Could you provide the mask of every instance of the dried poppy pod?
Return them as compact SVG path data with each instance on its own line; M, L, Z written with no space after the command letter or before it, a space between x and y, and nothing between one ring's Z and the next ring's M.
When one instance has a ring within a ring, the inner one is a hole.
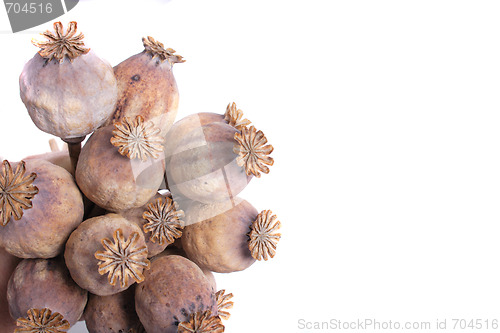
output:
M7 294L10 312L12 317L17 319L17 325L26 330L20 332L32 332L26 329L36 327L37 322L41 325L46 325L46 332L59 332L55 329L62 328L67 329L76 323L83 313L87 300L87 291L79 287L71 278L62 258L53 259L25 259L19 263L9 281Z
M166 141L165 152L166 158L172 155L175 150L184 136L194 129L216 122L226 123L239 130L243 127L248 125L252 122L243 118L243 111L237 108L235 102L228 104L225 114L221 114L209 112L203 112L189 115L174 123L167 135Z
M139 333L144 332L142 325L135 311L135 302L134 300L135 290L134 285L126 290L116 294L108 296L99 296L90 294L89 299L84 314L85 323L89 333L106 333L110 332Z
M172 70L174 64L184 62L181 56L175 54L173 49L165 48L163 44L155 40L151 37L143 38L144 51L129 58L114 67L118 85L119 96L114 113L107 123L109 125L126 117L134 118L139 115L145 119L153 121L161 131L162 137L166 134L174 122L177 113L179 96L177 85Z
M2 333L9 333L13 332L16 327L16 320L12 318L9 312L9 308L7 298L7 288L8 282L14 270L18 264L22 259L13 256L0 247L0 314L0 324L1 322L0 331Z
M0 227L0 243L9 253L22 258L52 258L64 252L64 245L70 234L83 220L84 209L82 196L73 178L68 171L47 161L41 160L30 160L12 165L6 160L0 167L0 192L0 217L3 227Z
M164 251L167 246L171 244L182 235L184 213L172 199L167 195L158 194L151 198L143 207L135 208L119 213L128 220L137 224L143 230L148 250L148 257L152 257Z
M258 211L246 201L236 197L235 200L221 203L210 204L194 203L189 207L186 213L186 226L181 237L183 248L189 258L201 267L215 272L226 273L244 270L255 262L248 247L248 234L252 224L258 216Z
M20 76L20 89L21 97L35 125L43 131L54 135L66 140L81 140L100 126L109 118L114 110L118 94L117 84L112 67L93 53L83 44L83 34L76 34L77 28L77 22L70 22L66 33L60 21L54 24L55 33L48 31L42 34L48 39L44 42L32 42L41 49L25 66Z
M136 311L147 333L173 333L177 331L179 323L188 321L192 313L201 312L209 310L212 314L217 314L217 306L215 296L215 292L199 267L188 259L178 255L170 255L160 257L152 261L150 270L145 273L145 281L136 287L135 301L136 305Z
M167 247L164 251L152 258L151 257L151 261L153 261L164 256L175 255L181 256L189 259L186 254L185 251L179 248L174 246L169 246L171 247ZM214 274L209 270L205 268L200 268L214 290L217 290L217 286Z
M86 197L99 206L110 211L116 212L143 206L156 194L163 179L164 170L163 155L158 153L157 158L150 156L145 152L156 154L155 150L151 150L150 142L147 133L141 138L136 130L144 129L137 123L137 127L129 127L127 124L122 125L129 130L127 138L137 144L126 145L127 139L123 139L125 148L121 151L126 155L130 154L131 158L121 154L118 147L111 143L111 138L118 138L115 126L109 126L98 129L89 138L82 149L75 174L77 184ZM140 156L148 156L145 162Z
M207 203L220 202L230 200L238 195L247 185L254 175L260 178L260 172L269 172L267 165L273 164L273 160L269 155L273 149L272 145L267 145L267 140L261 131L257 132L253 126L249 129L244 127L239 131L231 125L219 122L214 122L194 129L184 136L171 156L167 158L166 173L169 187L174 196L178 193L192 200Z
M144 278L143 271L149 268L149 261L147 257L147 249L143 233L135 223L129 221L117 214L110 213L102 216L91 218L83 222L71 235L67 242L64 257L68 268L73 278L78 285L92 293L101 296L113 295L126 289L136 282L142 282Z

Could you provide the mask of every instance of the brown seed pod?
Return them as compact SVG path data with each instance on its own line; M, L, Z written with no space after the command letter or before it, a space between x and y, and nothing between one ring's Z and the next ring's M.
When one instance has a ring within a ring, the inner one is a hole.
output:
M12 318L9 312L9 308L7 298L7 288L8 282L12 273L18 264L22 259L13 256L0 247L0 313L0 333L9 333L13 332L16 327L16 320Z
M185 138L190 135L190 132L198 133L194 135L201 139L201 145L205 144L201 127L214 123L218 123L227 124L239 131L244 127L252 123L248 120L243 118L243 111L237 108L235 102L228 104L228 105L224 114L211 113L207 112L198 113L187 116L175 123L167 135L165 145L165 156L167 165L169 165L172 155L179 152L177 149ZM189 149L196 148L197 144L193 141L185 148ZM181 195L181 193L174 193L175 197Z
M253 177L246 175L244 168L238 165L236 161L238 157L233 151L233 147L237 143L234 138L238 131L227 123L214 122L199 128L195 128L184 137L172 155L167 161L166 172L170 189L174 196L178 193L192 200L207 203L226 201L236 197L246 186Z
M209 310L214 314L218 313L215 297L215 292L199 267L188 259L175 255L160 257L152 261L151 268L146 274L145 281L136 288L135 300L137 313L147 333L172 333L177 332L177 327L181 322L188 321L191 313Z
M89 199L102 208L116 212L143 206L149 199L155 195L163 179L164 167L162 156L156 160L151 158L146 162L136 159L131 159L120 154L117 147L113 146L110 141L113 136L114 126L108 126L96 130L88 140L82 149L75 174L77 182L81 190Z
M76 283L90 292L100 296L112 295L127 289L131 284L144 280L143 271L149 268L149 262L147 258L147 249L142 231L137 225L116 214L111 213L103 216L91 218L83 222L71 235L66 244L66 249L64 255L67 266Z
M64 169L44 160L30 160L24 163L26 170L25 177L9 178L20 182L21 187L28 186L29 182L20 181L26 179L26 175L36 174L36 178L32 181L32 185L38 189L38 193L34 195L31 201L32 208L22 210L22 217L16 221L16 212L6 221L6 225L0 228L0 245L13 255L24 258L51 258L63 253L64 245L70 234L82 221L84 212L82 196L72 176ZM0 186L6 183L5 173L0 172ZM4 201L4 206L0 207L0 215L4 216L7 211ZM23 165L22 163L12 165L12 169L15 170ZM20 208L11 199L13 207Z
M235 102L228 104L225 114L220 114L207 112L203 112L189 115L174 123L167 135L165 154L167 158L172 155L178 145L184 136L194 129L199 128L208 124L215 122L227 123L240 131L242 127L249 125L251 123L248 119L243 119L243 111L237 108Z
M151 37L143 38L144 51L129 58L114 67L118 85L119 96L113 116L108 120L107 125L127 117L134 118L139 115L147 121L153 121L161 131L161 136L165 136L172 125L177 114L179 95L177 85L171 69L175 63L184 62L181 56L175 54L175 51L169 48L164 48L163 44L155 40Z
M184 214L173 201L169 196L157 194L147 202L144 206L124 211L119 214L128 220L137 224L143 230L148 250L148 257L152 257L164 251L166 247L172 243L181 236L184 224L183 219Z
M175 255L181 256L186 258L189 259L186 254L185 251L180 248L173 246L168 246L164 251L152 258L151 257L151 261L153 261L164 256ZM205 268L200 268L205 276L209 282L214 291L217 290L217 286L214 274L209 270Z
M212 204L193 203L186 212L186 226L181 237L183 248L189 258L201 267L215 272L226 273L244 270L255 262L248 247L248 234L251 226L258 214L257 210L245 200L237 198L232 202L227 202Z
M54 135L66 140L85 137L106 121L111 115L114 110L118 94L117 84L112 67L83 46L83 34L76 35L77 23L71 21L65 33L61 22L54 23L55 34L48 31L43 34L49 41L33 43L41 49L25 66L20 76L20 85L21 97L35 125L43 131Z
M89 333L105 333L112 332L135 333L141 333L142 325L135 311L135 302L134 298L135 290L135 284L128 289L114 295L106 296L100 296L89 294L89 299L84 314L85 323Z
M71 278L62 258L57 258L53 259L25 259L18 264L9 281L7 296L9 305L9 309L12 317L18 319L18 324L23 323L36 322L39 314L44 313L49 317L57 313L61 315L60 320L54 321L54 327L58 322L59 324L66 320L71 326L76 323L83 313L87 300L87 291L79 287ZM50 314L44 309L47 309L52 313Z

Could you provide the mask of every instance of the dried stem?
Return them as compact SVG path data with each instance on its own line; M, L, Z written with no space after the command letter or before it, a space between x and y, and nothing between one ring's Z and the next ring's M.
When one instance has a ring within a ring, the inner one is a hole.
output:
M55 139L53 138L52 137L49 141L49 145L51 150L51 152L56 152L60 151L59 147Z
M81 143L85 138L85 136L81 137L68 139L63 139L64 142L67 143L73 173L75 172L81 150Z

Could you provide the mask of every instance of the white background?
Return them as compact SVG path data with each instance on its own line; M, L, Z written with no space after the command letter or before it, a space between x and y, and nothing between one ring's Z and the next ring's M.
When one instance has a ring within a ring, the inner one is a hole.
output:
M234 101L275 146L275 164L268 175L253 180L241 195L259 210L272 208L283 224L278 253L272 261L257 263L243 272L217 276L218 286L235 294L231 319L226 324L226 332L293 332L320 331L299 329L299 322L368 319L396 322L448 320L449 329L453 318L500 320L500 218L500 3L496 1L420 1L218 0L128 1L93 0L82 2L60 19L64 23L76 19L89 47L113 65L142 50L141 37L151 35L184 56L187 63L175 64L174 71L181 96L178 119L195 112L224 112L227 103ZM0 156L13 160L49 150L48 136L34 127L19 97L18 78L25 62L38 51L29 41L40 32L52 28L51 22L22 33L11 34L5 12L0 8L0 99ZM70 332L84 332L81 327Z

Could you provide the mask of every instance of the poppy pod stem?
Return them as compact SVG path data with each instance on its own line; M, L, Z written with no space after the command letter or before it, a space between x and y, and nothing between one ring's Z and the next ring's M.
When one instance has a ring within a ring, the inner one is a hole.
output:
M68 144L68 149L71 162L73 173L76 169L76 167L81 150L81 143L85 138L85 136L81 137L67 139L63 139L64 142Z

